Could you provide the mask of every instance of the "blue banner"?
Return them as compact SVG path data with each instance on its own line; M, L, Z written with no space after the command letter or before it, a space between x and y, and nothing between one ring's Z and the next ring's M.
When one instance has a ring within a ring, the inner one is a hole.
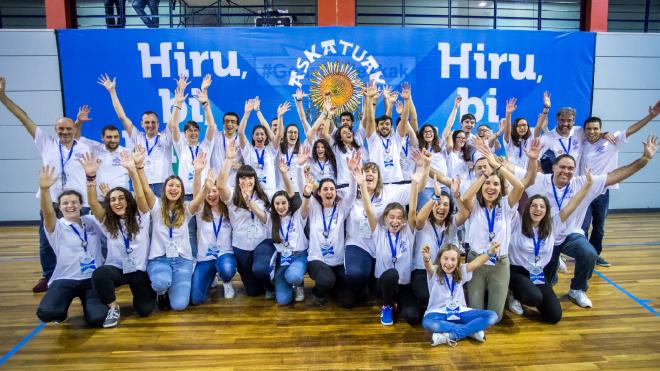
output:
M463 96L459 114L474 113L478 123L486 123L495 129L503 116L506 98L517 97L519 106L513 117L525 117L533 126L542 107L543 91L551 92L553 106L549 118L550 129L555 125L554 114L559 107L570 106L577 110L576 124L581 124L590 113L594 62L595 34L579 32L470 30L356 27L297 27L293 28L237 28L130 30L58 30L58 34L66 116L75 117L79 106L91 105L93 121L85 126L82 135L99 139L101 127L112 122L119 127L108 93L95 81L103 72L117 79L117 92L127 114L135 125L139 125L142 112L149 110L159 113L162 128L169 118L176 78L180 72L189 75L192 81L187 105L180 120L204 121L201 107L193 97L205 74L212 74L213 83L209 91L215 117L220 126L223 113L233 111L242 116L245 100L258 95L262 99L261 109L267 119L274 118L277 105L292 98L298 86L311 95L304 103L313 116L316 111L311 101L330 89L336 103L357 111L360 99L357 84L374 78L380 86L390 85L399 91L402 82L410 82L420 124L429 122L443 128L456 95ZM299 121L294 108L285 117L285 123ZM258 122L252 114L247 132ZM381 104L377 116L384 110Z

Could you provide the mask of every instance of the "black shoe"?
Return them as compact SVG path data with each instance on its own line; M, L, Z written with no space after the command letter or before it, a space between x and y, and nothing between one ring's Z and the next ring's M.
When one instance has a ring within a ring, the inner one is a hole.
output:
M157 298L157 302L159 310L164 311L169 311L171 308L170 303L169 296L167 292L166 292L162 295L158 295Z
M610 267L611 265L609 262L600 256L598 256L596 263L596 265L603 267Z
M36 293L44 292L48 290L48 279L47 279L44 277L42 277L32 289L33 292Z

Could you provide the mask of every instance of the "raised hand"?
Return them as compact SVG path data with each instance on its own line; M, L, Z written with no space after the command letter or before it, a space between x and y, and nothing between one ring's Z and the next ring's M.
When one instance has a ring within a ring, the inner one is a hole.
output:
M462 97L459 95L457 95L455 99L454 106L454 108L457 108L460 104L462 100Z
M355 168L351 171L358 185L363 184L364 184L365 180L365 176L363 171L364 170Z
M537 160L540 156L541 147L541 143L540 138L533 138L530 143L530 145L529 150L528 150L524 148L523 149L528 158L533 161Z
M201 172L204 168L206 164L207 156L206 152L202 151L201 150L195 159L194 159L193 163L193 167L196 172Z
M260 104L261 102L259 96L255 96L257 97L253 98L253 109L256 111L260 111Z
M543 94L543 104L545 109L550 109L551 107L551 96L549 92L545 91Z
M433 181L434 194L439 196L440 195L442 191L441 184L438 180L437 174L434 174L433 177L434 183Z
M404 82L402 85L401 97L405 100L409 100L411 97L411 87L409 83L408 82Z
M181 90L185 91L185 88L192 82L188 80L188 76L183 74L180 74L176 85L177 89L181 89Z
M145 147L139 144L138 144L134 147L133 158L134 162L137 168L139 168L143 167L144 161L146 157L146 151Z
M351 172L355 170L355 169L359 169L359 165L361 164L361 151L357 150L352 153L351 157L347 159L347 166L348 168Z
M182 88L178 86L175 90L175 94L173 104L176 106L180 107L188 96L188 94L185 94L185 88Z
M210 169L205 180L205 188L208 190L212 188L216 183L216 179L217 175L211 170Z
M235 141L232 141L227 145L226 150L226 159L230 159L233 160L236 158L237 152L236 145Z
M500 246L499 242L498 242L494 240L494 241L491 242L488 252L490 255L494 255L498 253Z
M644 146L644 150L643 157L644 158L649 160L653 158L657 150L657 145L658 139L655 135L651 134L647 137L647 138L646 142L643 142Z
M516 102L517 104L517 99L515 98L511 98L506 101L506 106L505 110L506 114L510 114L514 112L517 108Z
M55 174L55 167L50 166L46 165L41 167L39 174L39 185L40 189L44 190L48 190L55 183L58 178Z
M397 114L400 115L402 114L403 110L403 103L400 101L396 101L395 109Z
M299 87L296 91L296 93L294 95L294 99L297 101L302 102L304 95L303 90L300 88Z
M585 186L590 187L593 183L593 176L591 168L587 167L584 169L586 180L586 182Z
M136 171L136 165L134 160L130 152L126 150L120 153L121 166L125 167L129 172L132 171Z
M282 174L286 174L288 172L289 168L285 159L284 160L284 156L280 156L278 164L278 168Z
M451 189L450 189L452 194L455 198L459 198L460 196L460 189L461 181L459 177L457 176L456 178L452 179L451 185Z
M79 160L87 176L91 177L95 176L97 172L100 165L100 160L94 158L91 153L85 153Z
M363 88L363 94L369 98L371 99L375 99L379 96L379 92L377 88L376 87L376 81L374 80L370 80L368 84L365 85L367 86Z
M110 188L109 184L103 182L99 184L100 197L105 198L110 189Z
M103 86L108 92L115 90L116 86L116 77L111 80L107 74L107 73L102 75L97 79L97 83Z
M205 77L204 77L201 85L200 90L205 91L209 88L212 82L212 79L210 74L206 74Z
M282 117L284 114L290 110L290 103L287 101L278 106L277 111L277 115L278 117Z
M87 105L82 105L84 106L79 107L77 116L76 121L82 123L88 122L92 120L93 119L89 118L89 114L91 111L91 107Z
M209 100L208 95L208 91L205 89L201 89L198 96L196 97L200 104L205 105L207 104Z
M245 101L244 111L246 114L254 110L254 101L253 99L249 99Z
M311 149L308 145L304 145L300 150L296 159L296 163L300 166L302 166L307 163L307 162L311 155Z
M428 244L424 244L426 245L423 245L422 250L421 248L422 255L425 260L430 260L430 247Z

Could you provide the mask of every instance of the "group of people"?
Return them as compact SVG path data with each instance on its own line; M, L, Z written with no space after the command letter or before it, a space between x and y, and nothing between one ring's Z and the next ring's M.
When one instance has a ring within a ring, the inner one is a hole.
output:
M568 294L581 308L593 306L586 294L589 280L601 252L609 190L644 167L656 153L657 137L648 135L641 158L619 168L616 155L625 141L660 113L659 101L643 119L621 132L604 132L599 118L589 117L583 127L574 127L575 109L559 108L555 130L546 130L551 101L548 92L533 130L525 118L512 119L517 100L506 101L506 115L495 133L487 124L479 125L474 135L475 117L467 113L460 118L460 129L452 131L462 97L458 96L443 128L429 123L420 126L410 86L404 83L400 92L368 82L362 92L361 122L355 125L352 112L338 112L328 95L311 126L303 108L304 93L299 89L293 97L300 122L284 124L290 102L279 104L274 120L264 118L259 97L246 100L243 113L225 112L220 132L214 119L208 92L212 82L207 74L196 98L204 109L206 129L202 139L198 122L186 121L181 134L179 122L189 82L184 75L177 80L171 116L164 130L160 131L158 114L147 110L140 119L143 131L136 128L121 106L115 80L103 74L97 82L106 89L122 127L128 135L127 148L119 146L120 128L109 124L102 129L101 143L81 136L81 128L89 120L89 107L82 107L75 121L66 117L55 121L56 137L39 128L5 93L6 81L0 77L0 100L31 134L44 162L38 178L41 210L40 253L44 277L33 290L46 292L36 312L43 322L64 322L73 297L81 298L86 321L93 326L116 327L121 314L114 290L128 283L132 293L135 312L148 317L155 308L178 310L205 303L217 279L227 299L235 297L232 279L238 271L246 296L264 295L282 305L305 300L304 275L311 277L314 304L322 305L333 296L343 308L361 304L371 293L382 301L380 322L392 326L395 316L431 331L433 345L450 344L468 336L484 342L484 330L501 320L505 306L520 315L525 307L537 309L543 322L558 323L563 313L554 289L561 253L575 258L575 272ZM254 113L259 122L247 137L246 126ZM172 152L178 157L178 174L172 175ZM505 157L496 156L502 135ZM375 116L382 97L385 113Z

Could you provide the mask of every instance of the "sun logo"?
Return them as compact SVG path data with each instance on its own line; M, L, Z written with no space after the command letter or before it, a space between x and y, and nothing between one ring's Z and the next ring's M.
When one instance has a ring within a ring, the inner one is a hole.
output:
M340 64L337 60L320 65L318 69L312 72L310 91L310 98L314 106L321 111L325 96L329 94L331 100L334 107L337 107L337 112L352 112L358 109L361 91L364 85L359 78L358 73L351 64L345 63Z

